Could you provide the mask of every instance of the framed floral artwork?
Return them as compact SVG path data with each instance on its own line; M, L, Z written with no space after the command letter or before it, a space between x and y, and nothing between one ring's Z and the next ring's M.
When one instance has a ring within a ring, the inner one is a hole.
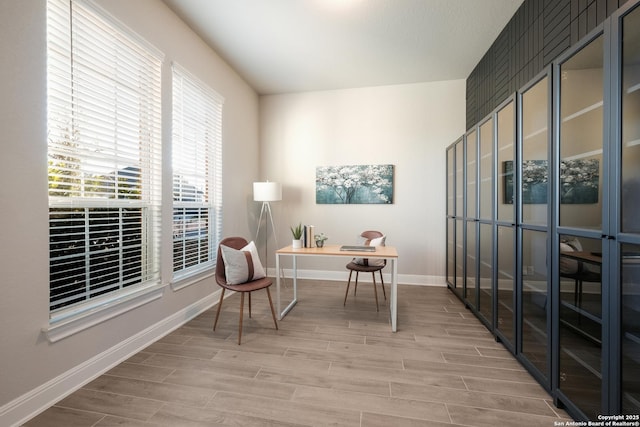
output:
M316 168L316 204L393 204L393 189L394 165L348 165L346 166L321 166Z

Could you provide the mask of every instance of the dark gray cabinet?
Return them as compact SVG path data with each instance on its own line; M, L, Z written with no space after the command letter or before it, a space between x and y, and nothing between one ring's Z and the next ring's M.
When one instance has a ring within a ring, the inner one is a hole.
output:
M574 418L585 420L608 414L640 415L640 0L629 1L573 47L560 55L540 74L503 102L499 107L447 149L447 281L449 286L548 391L557 405L565 408Z

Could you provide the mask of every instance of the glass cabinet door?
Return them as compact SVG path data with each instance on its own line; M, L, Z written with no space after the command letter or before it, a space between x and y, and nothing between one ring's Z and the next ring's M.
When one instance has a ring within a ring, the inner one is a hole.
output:
M521 189L520 207L522 232L521 237L520 277L521 307L521 353L540 373L547 386L549 386L550 359L549 354L550 344L549 339L550 281L549 268L550 262L548 236L548 223L550 199L549 171L550 135L549 129L550 117L550 79L546 75L522 92L521 99L521 145L522 159L520 175Z
M463 297L464 283L464 264L465 260L464 245L464 141L461 137L454 145L455 149L455 270L454 291L461 297Z
M513 346L515 341L515 241L515 227L507 226L497 226L497 304L496 311L497 319L496 330L500 332L502 338L506 340L505 344L513 350Z
M620 262L622 296L621 301L622 324L620 333L621 341L621 412L625 414L640 414L640 408L640 244L624 244L621 246L622 254Z
M625 16L622 22L622 108L622 128L621 201L621 232L628 233L640 234L640 43L640 11L637 7L633 12Z
M535 367L542 375L544 379L548 381L549 375L550 358L548 311L550 309L549 286L547 246L547 232L523 229L522 234L522 261L523 265L522 290L522 353Z
M463 297L464 269L464 220L462 219L455 219L455 271L454 290L461 298Z
M493 152L494 140L493 119L491 118L482 124L479 129L479 159L478 163L479 173L479 218L486 221L492 221L493 217L493 158L494 160Z
M477 186L477 132L474 130L469 133L465 139L466 149L466 219L473 219L477 218L476 194Z
M621 306L619 310L622 314L620 335L621 349L621 394L620 413L636 415L640 413L640 5L623 17L621 23L622 64L621 69L621 170L619 195L620 201L620 234L618 240L620 245L618 267L620 272Z
M522 95L522 163L521 180L522 194L521 207L523 224L546 226L548 221L549 191L549 112L550 108L549 91L549 78L545 76L533 86L525 91Z
M560 123L559 208L560 214L559 225L563 227L573 227L589 229L602 229L603 125L603 37L602 34L560 66Z
M560 261L560 294L559 333L560 352L559 357L559 390L590 419L595 420L598 414L602 414L602 288L601 278L602 268L602 240L561 234L559 247Z
M515 342L515 288L516 280L515 211L515 170L514 166L515 156L515 102L511 101L498 111L496 118L497 136L497 197L497 246L496 250L497 258L496 286L497 292L496 316L497 321L496 328L508 348L514 350Z
M471 307L476 307L477 267L476 224L477 214L477 205L476 201L477 187L477 130L472 130L467 135L465 139L466 159L466 194L466 211L465 215L466 225L466 242L465 249L466 253L465 286L465 299Z
M462 139L455 143L455 216L459 218L464 218L464 198L463 200L464 192L463 193L464 185L464 148L463 141Z
M446 150L447 166L446 165L447 173L447 220L447 252L446 256L447 274L447 282L450 286L454 286L455 274L455 219L452 217L456 214L454 209L455 195L455 146L453 145Z
M479 149L478 170L479 182L479 215L480 221L478 235L479 260L478 283L479 288L477 306L478 313L482 316L489 325L493 325L493 182L494 138L493 117L480 124L478 141Z
M497 196L497 221L504 222L512 224L515 222L515 171L514 167L515 155L515 113L514 102L510 102L500 110L497 115L497 187L498 191Z
M447 283L451 286L455 286L455 276L456 272L455 261L455 219L451 218L447 218L447 273Z
M596 419L597 415L605 413L607 408L603 406L602 286L603 216L603 189L604 93L603 68L604 62L603 35L599 35L559 65L559 125L558 200L559 232L557 245L559 284L559 333L558 388L561 393L561 401L566 399L589 419Z
M455 146L451 145L446 151L447 163L447 217L455 216L454 204L456 195L455 190Z
M476 238L476 232L477 222L471 220L466 222L466 250L465 291L465 301L472 307L476 307L476 296L477 274L477 261Z

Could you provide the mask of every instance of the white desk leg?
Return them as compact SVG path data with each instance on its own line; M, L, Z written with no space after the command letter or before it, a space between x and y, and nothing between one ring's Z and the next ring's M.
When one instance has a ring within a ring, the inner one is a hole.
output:
M280 255L276 253L276 297L277 311L279 318L279 320L282 320L281 309L281 292L280 288L281 276L280 271L281 273L280 266Z
M280 306L278 303L278 311L280 314L280 321L297 303L297 268L296 257L297 256L293 255L293 299L286 308L282 311L280 311Z
M297 258L294 254L293 259L293 300L297 302Z
M397 279L397 260L392 258L392 275L391 298L391 320L392 332L397 332L397 284L398 286Z

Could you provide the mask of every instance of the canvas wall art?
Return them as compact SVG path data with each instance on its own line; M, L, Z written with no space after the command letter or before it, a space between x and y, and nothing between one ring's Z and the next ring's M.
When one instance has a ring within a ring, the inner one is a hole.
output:
M322 166L316 168L316 204L393 204L393 189L394 165L347 165L345 166Z

